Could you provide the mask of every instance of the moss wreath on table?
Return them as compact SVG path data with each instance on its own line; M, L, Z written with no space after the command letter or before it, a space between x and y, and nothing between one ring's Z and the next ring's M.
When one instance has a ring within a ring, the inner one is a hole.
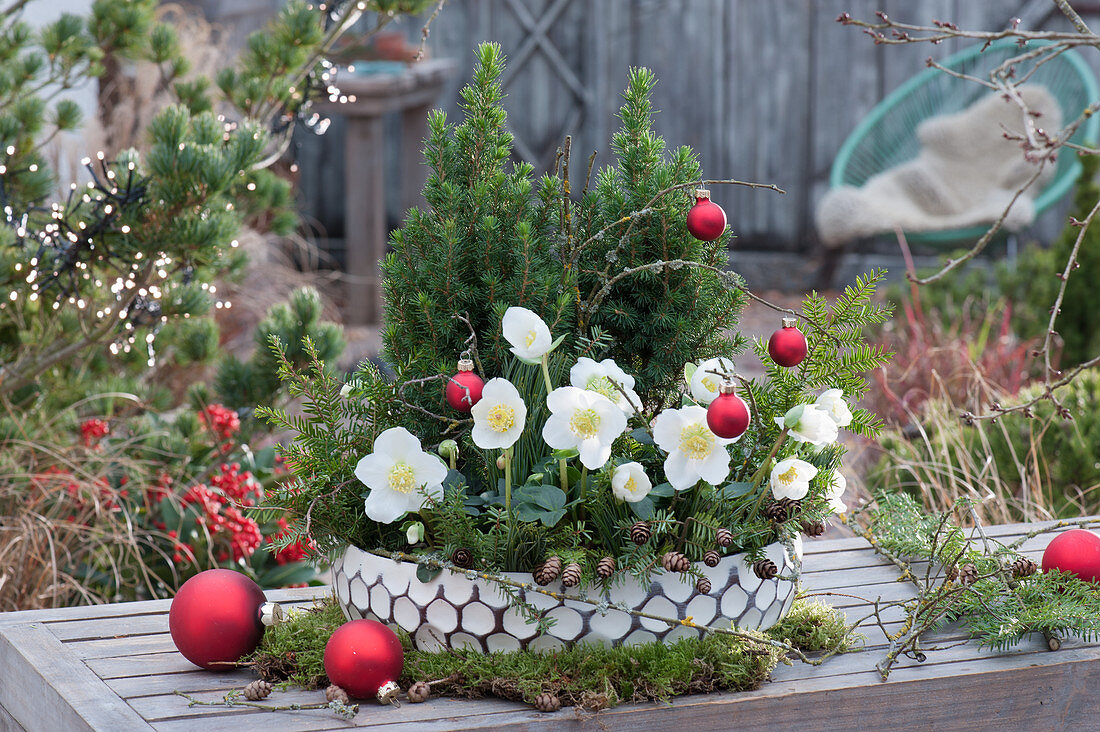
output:
M844 510L839 428L873 436L879 421L853 404L867 388L863 374L888 358L863 342L864 327L889 317L871 298L882 272L859 279L831 304L814 293L769 341L751 343L767 371L762 379L741 378L731 360L751 345L737 330L737 317L751 293L728 267L724 227L701 185L777 188L731 180L703 180L695 155L685 146L669 152L651 125L652 73L631 69L613 145L615 165L597 170L590 156L579 185L567 138L553 174L536 179L527 163L514 164L499 82L504 60L496 44L482 44L472 80L462 93L464 120L451 126L441 111L430 116L424 210L412 209L383 265L385 298L384 355L393 375L366 361L344 380L317 359L303 370L292 366L285 349L311 346L273 342L283 379L305 406L301 416L261 407L260 415L295 437L283 450L294 479L269 491L263 506L291 519L283 542L309 541L319 555L334 556L335 593L347 618L372 616L405 629L418 649L553 650L588 641L610 645L697 638L708 628L767 628L790 609L801 562L801 532L820 534L829 515Z

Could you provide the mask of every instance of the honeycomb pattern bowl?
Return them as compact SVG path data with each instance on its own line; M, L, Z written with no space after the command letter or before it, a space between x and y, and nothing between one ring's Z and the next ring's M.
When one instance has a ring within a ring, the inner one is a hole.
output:
M348 620L369 617L406 629L420 650L469 648L484 652L520 650L557 650L580 642L610 645L667 642L702 635L702 630L631 615L615 608L602 613L595 605L571 598L581 595L579 588L563 588L559 579L544 588L567 596L563 601L538 593L518 589L519 598L555 619L548 633L537 635L535 625L526 621L494 582L445 571L426 583L416 577L416 565L348 547L333 567L335 596ZM655 615L680 619L691 617L697 625L728 628L732 623L743 629L767 629L787 613L795 596L794 582L801 564L801 540L795 539L794 557L780 542L767 546L764 553L779 567L779 577L764 581L756 576L744 554L724 556L716 566L697 565L713 586L710 594L697 593L689 576L661 571L654 575L648 591L630 575L618 579L602 599ZM530 573L504 573L509 578L530 584Z

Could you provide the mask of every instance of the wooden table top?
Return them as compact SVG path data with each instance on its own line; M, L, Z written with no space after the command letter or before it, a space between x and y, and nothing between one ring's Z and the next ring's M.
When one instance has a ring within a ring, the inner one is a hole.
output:
M522 704L493 699L471 701L442 698L397 708L366 702L350 723L325 710L274 712L225 707L192 707L174 691L186 692L202 700L217 700L256 677L251 671L205 672L190 664L175 649L167 630L168 600L0 614L0 729L73 730L328 730L375 726L387 730L528 729L760 730L943 729L1100 729L1100 645L1067 640L1060 651L1050 652L1043 637L1033 637L1006 651L981 650L956 629L927 637L927 646L946 646L929 652L924 663L901 657L884 683L874 666L885 654L885 638L880 628L863 628L867 640L860 650L835 657L816 667L800 663L777 666L770 681L755 691L679 697L670 704L626 705L592 715L566 710L544 715ZM802 586L808 592L836 592L889 600L913 597L912 588L861 539L807 541ZM323 702L323 692L275 692L266 701L281 705ZM269 598L291 605L309 603L323 588L268 592ZM827 597L854 619L865 615L869 606L855 598ZM1022 550L1037 560L1052 534L1029 539ZM1005 537L1022 534L1027 526L988 527L987 534ZM887 629L901 625L901 610L886 614Z

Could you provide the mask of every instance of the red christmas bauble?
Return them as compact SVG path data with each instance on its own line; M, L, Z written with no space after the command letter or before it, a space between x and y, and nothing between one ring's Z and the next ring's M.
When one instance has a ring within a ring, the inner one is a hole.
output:
M726 214L722 208L711 201L709 191L705 189L696 189L696 202L687 213L686 224L689 231L695 238L704 241L713 241L719 238L725 230L727 223Z
M172 639L180 653L193 663L207 669L225 669L257 648L265 629L265 614L271 623L280 615L277 605L268 603L260 587L244 574L226 569L212 569L201 572L188 580L180 587L170 606L169 627Z
M750 414L748 406L743 399L733 392L732 386L723 385L721 393L711 402L707 409L707 424L711 431L720 438L733 439L740 437L748 428L750 421Z
M780 366L791 368L798 365L807 356L808 346L805 335L795 326L796 320L792 318L784 318L782 327L772 334L768 342L768 352L773 361Z
M458 372L449 378L445 390L445 396L448 403L452 408L460 412L469 413L474 405L481 399L484 382L482 378L473 371L473 361L464 358L458 362Z
M375 697L382 701L389 701L399 690L396 683L403 670L403 648L396 634L383 624L374 620L362 619L348 622L336 630L327 643L324 654L324 668L332 684L342 687L350 696L361 699Z
M1055 569L1070 573L1085 581L1100 582L1100 535L1086 529L1072 529L1056 535L1044 552L1042 560L1043 572Z

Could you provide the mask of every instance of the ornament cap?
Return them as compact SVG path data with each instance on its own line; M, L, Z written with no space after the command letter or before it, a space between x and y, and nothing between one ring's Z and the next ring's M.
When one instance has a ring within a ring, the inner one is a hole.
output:
M265 602L260 606L259 611L261 623L266 627L276 625L284 620L284 614L280 604L272 602Z
M397 695L400 693L400 687L393 681L386 681L379 689L376 695L379 702L385 704L395 704Z
M735 393L735 386L733 382L727 380L722 383L719 387L719 392L726 395Z
M783 317L782 320L782 326L786 328L791 328L796 327L798 322L797 318L791 317Z
M473 371L474 367L474 363L473 360L467 358L463 358L458 361L457 367L458 371L463 372Z
M694 194L696 198L709 199L710 197L710 190L705 188L701 187L695 189Z

